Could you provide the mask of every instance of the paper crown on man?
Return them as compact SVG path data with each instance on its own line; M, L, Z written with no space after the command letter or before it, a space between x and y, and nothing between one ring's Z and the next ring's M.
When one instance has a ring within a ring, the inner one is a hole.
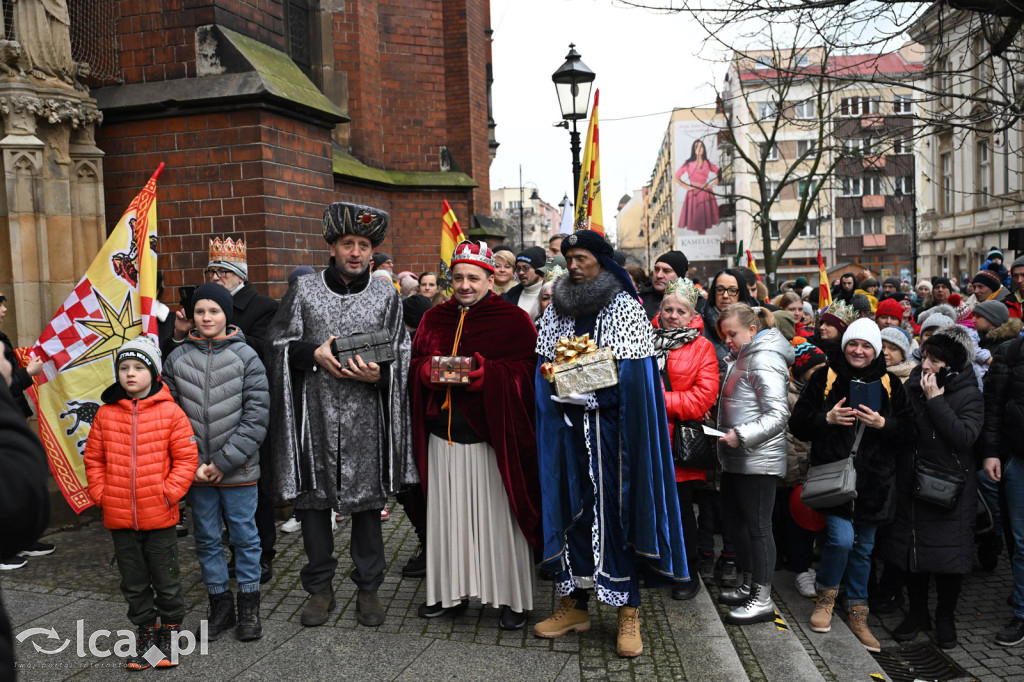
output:
M387 212L373 207L347 202L334 202L325 209L323 217L323 235L328 244L332 244L340 237L350 235L362 236L368 238L374 248L380 246L386 238L390 220Z
M244 280L247 279L247 251L245 242L241 238L234 240L230 237L223 240L216 238L209 242L209 260L208 267L214 267L226 269L234 273Z
M495 264L492 251L488 247L486 242L474 242L465 240L456 246L450 261L450 267L454 267L458 263L467 263L479 266L493 273L495 270Z

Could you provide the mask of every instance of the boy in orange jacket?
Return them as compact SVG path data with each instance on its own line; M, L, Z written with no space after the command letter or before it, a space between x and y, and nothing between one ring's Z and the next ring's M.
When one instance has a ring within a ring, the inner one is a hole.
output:
M103 404L96 413L85 449L84 458L89 495L102 512L105 527L111 530L117 563L121 576L121 591L129 605L128 617L139 628L135 654L125 665L130 671L149 668L155 655L145 656L155 644L163 656L156 664L157 668L177 665L177 655L172 655L172 645L186 612L177 553L176 523L179 517L178 503L188 490L198 463L197 446L190 422L160 379L161 359L159 348L146 336L140 336L123 344L115 356L116 382L102 393Z

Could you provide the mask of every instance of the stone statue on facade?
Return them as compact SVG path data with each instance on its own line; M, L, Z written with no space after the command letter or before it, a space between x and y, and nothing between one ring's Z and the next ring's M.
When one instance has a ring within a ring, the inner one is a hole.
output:
M52 77L74 86L75 65L72 57L70 35L70 18L66 0L12 0L13 7L14 35L20 45L27 72L38 78Z

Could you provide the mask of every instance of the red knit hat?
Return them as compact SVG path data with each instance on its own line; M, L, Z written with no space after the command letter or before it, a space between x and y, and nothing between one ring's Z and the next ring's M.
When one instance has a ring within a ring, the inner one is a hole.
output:
M890 316L895 318L901 320L903 316L903 307L898 301L892 298L888 298L879 302L876 308L875 315L876 319L882 316Z

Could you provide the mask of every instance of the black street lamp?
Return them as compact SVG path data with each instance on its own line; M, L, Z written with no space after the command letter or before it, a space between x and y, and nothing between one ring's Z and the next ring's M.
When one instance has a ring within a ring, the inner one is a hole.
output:
M574 43L569 45L570 49L565 62L551 76L555 85L563 121L561 125L568 130L570 120L573 128L570 132L573 161L574 195L578 195L581 169L580 153L581 149L579 132L576 127L576 122L587 117L591 88L597 75L580 60L580 54L576 52Z

